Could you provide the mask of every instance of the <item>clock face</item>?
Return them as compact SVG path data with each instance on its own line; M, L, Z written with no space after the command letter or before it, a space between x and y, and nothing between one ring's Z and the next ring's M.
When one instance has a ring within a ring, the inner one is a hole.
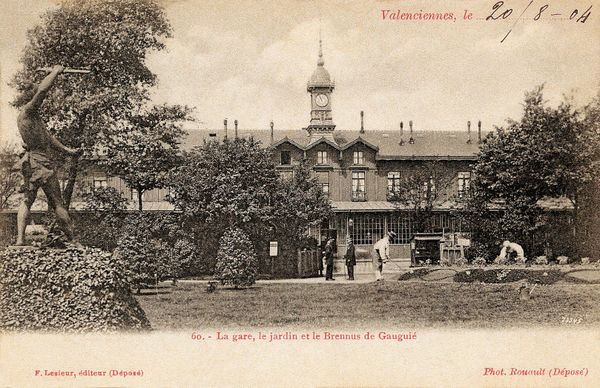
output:
M327 95L323 94L319 94L315 97L315 101L317 105L321 107L325 107L328 103L328 99Z

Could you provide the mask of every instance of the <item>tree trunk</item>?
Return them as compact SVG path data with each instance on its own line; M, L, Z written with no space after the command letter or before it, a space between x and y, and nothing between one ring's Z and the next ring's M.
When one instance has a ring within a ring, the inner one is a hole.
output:
M72 198L73 193L76 180L79 162L78 158L72 158L68 164L67 175L67 184L64 190L64 197L63 199L65 208L69 209Z
M575 192L574 197L571 201L573 205L573 245L572 243L573 250L572 254L579 257L581 252L580 245L585 240L579 236L580 229L579 220L579 207L578 194L579 193Z
M142 199L143 197L143 190L139 189L136 189L138 196L138 209L141 213L143 209Z

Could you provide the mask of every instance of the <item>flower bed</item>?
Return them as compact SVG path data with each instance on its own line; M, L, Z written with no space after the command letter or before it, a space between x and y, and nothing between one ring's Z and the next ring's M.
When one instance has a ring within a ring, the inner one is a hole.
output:
M468 283L478 281L484 283L510 283L522 280L526 280L542 284L551 284L562 279L563 273L558 270L537 270L504 268L506 269L492 269L488 270L480 269L474 269L458 272L454 277L455 282Z
M460 283L471 283L475 282L488 283L510 283L525 280L531 283L548 284L552 284L562 280L573 283L586 284L600 284L600 270L592 268L579 268L575 269L559 268L555 266L550 266L546 268L529 268L505 266L497 266L494 268L458 268L454 269L445 267L428 267L412 269L408 272L402 274L398 279L399 281L418 280L432 282L446 280L450 280Z

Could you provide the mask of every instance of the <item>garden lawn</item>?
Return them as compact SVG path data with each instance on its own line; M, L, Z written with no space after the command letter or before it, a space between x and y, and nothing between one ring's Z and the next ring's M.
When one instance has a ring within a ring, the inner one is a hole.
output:
M234 290L220 287L213 293L207 293L204 283L181 283L176 287L161 287L158 294L150 290L137 297L154 328L159 330L213 328L364 328L400 326L404 328L443 327L488 328L546 326L562 326L565 320L582 322L568 325L580 327L600 326L600 285L560 284L536 286L531 299L523 301L518 298L518 284L470 284L406 282L388 281L381 283L346 284L318 284L260 283L249 289Z

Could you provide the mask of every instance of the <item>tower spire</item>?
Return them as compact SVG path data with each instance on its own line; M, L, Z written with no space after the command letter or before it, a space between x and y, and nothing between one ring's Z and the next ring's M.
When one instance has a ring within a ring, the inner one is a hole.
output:
M324 64L322 48L321 27L320 29L319 27L319 55L318 53L319 58L317 64L319 66L323 66Z
M319 28L319 46L317 66L307 84L307 91L311 96L311 117L309 126L306 128L310 136L311 142L319 139L325 137L333 141L333 132L335 128L332 118L332 114L331 95L335 87L335 83L331 79L329 72L324 67L322 38L321 33L321 28Z

